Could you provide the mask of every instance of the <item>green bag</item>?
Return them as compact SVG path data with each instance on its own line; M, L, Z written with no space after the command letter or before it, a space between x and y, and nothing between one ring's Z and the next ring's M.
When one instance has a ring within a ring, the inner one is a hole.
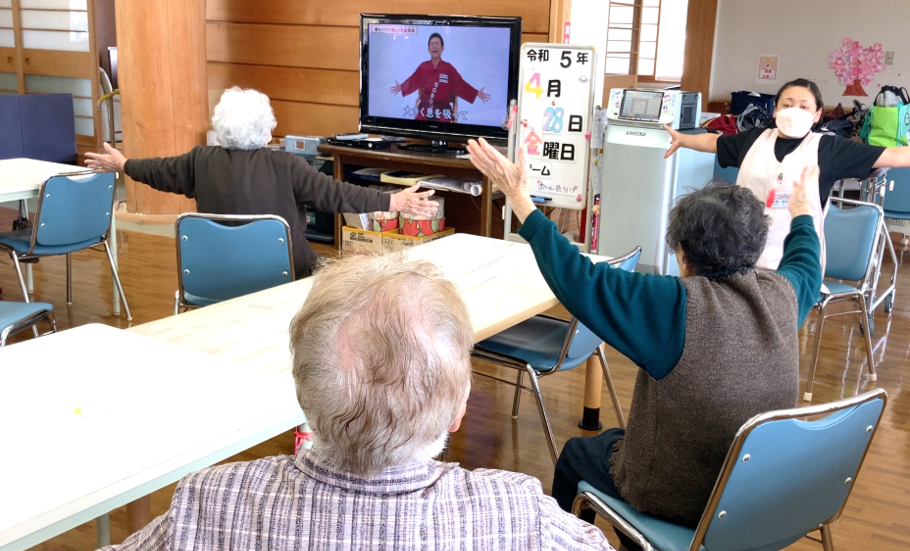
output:
M906 89L887 86L883 86L865 119L860 136L867 144L884 147L903 146L908 146L908 132L910 132L910 99ZM880 96L885 93L886 89L897 95L903 104L887 108L876 104Z

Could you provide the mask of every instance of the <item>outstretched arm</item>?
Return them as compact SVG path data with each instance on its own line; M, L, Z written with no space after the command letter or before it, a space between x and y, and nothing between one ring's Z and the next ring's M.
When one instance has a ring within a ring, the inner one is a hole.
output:
M681 147L708 153L717 153L717 141L719 134L710 133L698 134L683 134L673 129L668 125L663 126L670 135L671 139L670 146L664 157L668 158Z
M123 172L125 163L127 159L121 152L105 142L103 146L107 153L103 154L88 152L85 154L86 158L85 164L90 168L99 172Z
M872 168L887 168L910 167L910 147L905 146L899 147L889 147L884 150Z
M798 314L797 327L801 326L808 313L816 302L821 288L822 276L820 260L820 245L812 217L811 203L805 191L808 186L818 187L819 166L808 166L804 168L799 182L794 182L788 207L792 218L790 231L784 242L784 252L777 272L788 280L794 288L798 305Z
M101 172L121 172L137 181L148 185L160 191L182 194L190 198L195 197L195 156L200 147L195 148L189 152L178 156L163 158L133 159L127 159L117 150L105 143L106 154L86 153L86 165Z

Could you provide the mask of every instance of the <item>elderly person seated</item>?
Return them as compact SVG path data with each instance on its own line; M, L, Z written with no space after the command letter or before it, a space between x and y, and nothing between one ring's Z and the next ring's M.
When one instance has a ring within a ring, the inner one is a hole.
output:
M523 474L483 469L468 471L455 464L433 461L445 445L447 433L458 430L471 388L471 353L473 332L467 309L455 286L431 263L399 256L350 256L318 270L305 303L290 325L290 342L297 396L313 430L313 447L298 454L216 466L191 475L178 484L170 510L118 547L122 550L249 550L288 551L302 549L467 549L514 550L539 549L611 549L600 530L561 510L553 499L543 495L539 481Z
M186 154L167 158L127 159L116 149L104 143L107 154L86 153L86 166L102 172L121 172L160 191L182 194L196 199L198 211L203 213L248 215L269 214L281 216L290 226L293 247L295 274L298 279L309 276L319 257L306 240L305 233L307 223L306 206L332 213L351 212L397 211L421 215L434 214L439 204L420 200L433 195L432 191L417 193L418 185L391 195L335 180L311 167L304 159L287 152L264 147L272 140L271 132L277 125L268 97L260 92L235 87L225 90L211 120L221 146L197 146Z
M795 407L798 398L799 364L798 328L817 299L821 283L819 244L805 187L818 185L818 167L805 168L789 202L792 223L778 271L758 271L753 268L764 248L769 225L763 204L746 188L715 183L681 198L670 214L666 240L679 262L681 277L636 274L589 262L534 205L528 192L528 169L522 153L516 166L483 141L468 143L472 162L505 192L522 224L520 235L529 242L547 283L568 311L639 367L626 431L612 428L595 437L569 439L554 470L553 495L563 509L570 510L580 479L646 513L694 526L703 511L736 431L752 416L769 410ZM624 547L635 548L632 542L622 537Z

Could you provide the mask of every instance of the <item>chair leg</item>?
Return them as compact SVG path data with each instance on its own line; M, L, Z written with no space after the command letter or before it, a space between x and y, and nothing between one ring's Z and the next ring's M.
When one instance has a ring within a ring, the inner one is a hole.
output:
M820 529L822 542L824 551L834 551L834 547L829 524L823 524Z
M520 402L521 398L522 390L523 377L524 373L523 371L518 371L514 398L513 401L513 406L511 415L513 419L517 419L519 415Z
M864 296L860 294L859 298L861 309L860 317L861 316L860 324L862 324L867 356L868 366L870 377L870 381L877 381L877 376L875 369L872 349L870 329L867 325L868 316L867 303Z
M132 321L131 313L122 286L117 267L112 256L111 249L107 241L104 241L104 247L108 257L113 277L117 286L126 315L128 321Z
M67 296L66 301L68 305L72 305L73 300L72 297L72 258L70 252L64 256L66 256L66 267L67 289Z
M545 433L547 439L547 443L553 463L556 464L558 456L555 440L548 418L545 411L539 386L536 372L531 366L526 364L526 368L537 404L540 417Z
M179 314L180 296L180 292L179 290L175 292L174 304L174 308L173 315L176 315L175 316Z
M821 343L821 338L825 322L825 314L826 306L817 307L819 312L814 346L807 377L806 389L803 396L803 401L812 402L812 391Z
M14 251L10 251L10 256L12 260L18 277L25 302L28 303L30 302L29 295L20 263L18 257Z
M619 428L625 429L625 424L624 417L617 393L603 350L603 346L602 344L595 350L601 365L605 381L612 401L614 412L618 422Z

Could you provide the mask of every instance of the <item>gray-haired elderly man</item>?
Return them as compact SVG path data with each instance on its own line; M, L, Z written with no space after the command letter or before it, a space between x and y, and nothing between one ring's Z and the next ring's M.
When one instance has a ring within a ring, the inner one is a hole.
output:
M418 185L391 195L339 181L314 169L304 159L287 152L267 148L277 123L268 96L255 90L234 87L224 91L211 120L221 146L197 146L186 154L165 158L127 159L118 151L105 143L106 154L86 153L86 165L101 172L120 172L157 190L196 198L198 212L214 214L260 215L269 214L281 216L290 225L293 247L295 274L298 279L309 276L319 258L306 239L307 207L333 213L350 212L399 211L422 215L435 213L439 203L421 200L433 195L433 191L418 192Z
M555 500L543 495L539 481L521 474L487 469L468 471L453 463L434 462L444 445L448 433L458 429L470 394L472 330L467 310L456 288L430 263L397 256L354 256L329 264L315 275L313 289L289 328L298 401L314 429L313 450L301 450L296 457L280 456L213 467L189 476L178 485L169 511L122 544L120 550L193 550L402 549L611 549L600 530L560 510Z

